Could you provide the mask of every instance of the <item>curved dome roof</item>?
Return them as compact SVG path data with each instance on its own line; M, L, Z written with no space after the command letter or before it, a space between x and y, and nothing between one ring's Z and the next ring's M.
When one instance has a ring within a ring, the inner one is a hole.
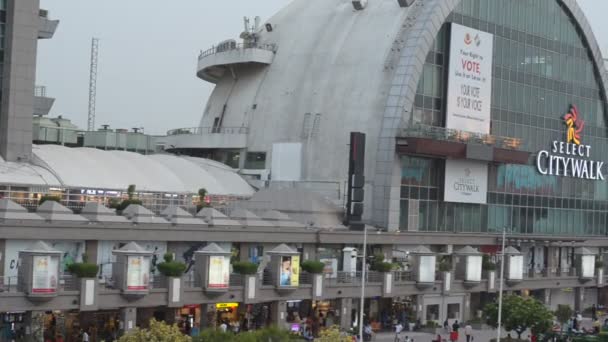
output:
M168 155L145 155L123 151L107 151L91 148L72 148L56 145L33 145L33 164L0 162L0 182L18 184L106 189L125 189L131 184L136 184L138 191L146 191L180 193L192 193L203 187L212 195L251 196L254 192L251 186L234 171L213 161L197 158Z

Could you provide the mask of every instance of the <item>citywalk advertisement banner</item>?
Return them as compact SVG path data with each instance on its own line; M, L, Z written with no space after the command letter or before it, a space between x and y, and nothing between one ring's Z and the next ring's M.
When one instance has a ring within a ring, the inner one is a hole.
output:
M474 203L485 204L487 199L488 167L487 163L465 160L446 160L444 192L444 202Z
M147 290L149 286L150 268L150 258L145 256L127 256L127 290L137 291L138 290Z
M33 266L32 289L32 293L42 294L43 293L57 293L58 277L59 257L55 256L33 256Z
M451 33L446 114L446 128L471 133L486 134L490 133L493 46L493 35L457 24L451 24ZM487 188L488 168L487 163L467 160L446 160L444 200L448 202L475 203L486 204Z
M208 279L208 283L206 287L216 289L225 289L229 287L229 276L230 272L229 268L230 262L230 258L227 256L209 256Z
M281 256L280 275L280 286L295 287L299 286L299 280L300 258L299 254L292 256Z

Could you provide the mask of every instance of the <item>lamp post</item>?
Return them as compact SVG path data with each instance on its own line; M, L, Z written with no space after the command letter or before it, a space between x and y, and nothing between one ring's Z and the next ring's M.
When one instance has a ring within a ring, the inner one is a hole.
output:
M363 253L362 260L361 283L361 288L360 307L359 330L359 335L360 341L363 341L363 329L364 309L365 287L366 265L366 259L367 237L367 227L368 226L364 225L363 233Z
M505 246L506 230L506 226L503 230L502 234L501 265L500 275L499 292L498 314L497 333L497 342L500 341L501 332L502 306L503 285L504 281L504 275L505 253Z

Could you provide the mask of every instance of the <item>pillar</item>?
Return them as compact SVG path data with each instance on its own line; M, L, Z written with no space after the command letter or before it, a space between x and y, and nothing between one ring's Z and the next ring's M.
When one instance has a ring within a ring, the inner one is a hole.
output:
M352 316L352 298L342 298L337 300L337 306L339 309L339 324L341 329L347 330L351 328Z
M217 323L216 320L216 312L217 312L215 304L201 304L201 308L200 329L203 330L203 329L215 327Z
M137 312L137 308L121 308L120 311L120 319L122 323L122 330L124 333L128 333L128 332L136 327Z
M554 272L554 274L549 273L550 276L553 276L558 273L559 263L559 247L548 246L548 254L547 267L550 272Z
M286 328L287 309L285 301L273 301L271 304L270 316L272 324L280 328Z
M44 324L44 317L45 313L42 311L30 311L25 314L24 317L25 337L25 341L30 342L43 342Z
M0 239L0 276L4 276L5 274L4 266L5 262L6 254L6 240L4 239Z
M582 307L584 302L584 288L580 287L576 287L574 290L575 297L574 300L574 310L583 312L581 311L585 308Z
M466 321L472 318L471 313L471 295L470 293L466 293L463 298L462 319L462 321Z
M88 262L93 263L98 263L98 247L99 241L95 240L86 240L85 243L85 254L86 254L88 258Z

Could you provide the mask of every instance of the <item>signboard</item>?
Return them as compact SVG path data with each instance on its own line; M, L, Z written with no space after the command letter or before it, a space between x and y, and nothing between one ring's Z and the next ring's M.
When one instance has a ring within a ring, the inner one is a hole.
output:
M295 255L291 256L281 256L280 275L280 286L286 286L295 287L299 286L299 275L300 259L299 255Z
M553 141L550 150L542 150L537 154L536 161L536 167L539 173L543 175L557 176L577 178L591 180L604 180L604 173L605 169L603 161L590 160L592 146L583 144L583 134L584 123L578 110L575 105L571 105L569 111L563 118L566 127L565 131L566 141Z
M230 260L228 256L209 256L208 279L208 283L206 287L216 289L225 289L229 287L229 283L230 269L229 271Z
M451 28L450 56L448 81L447 102L446 127L469 132L490 134L490 115L492 80L493 40L494 35L453 23Z
M449 202L476 203L485 204L487 199L488 167L486 163L466 160L446 160L445 179L444 201Z
M483 134L490 134L493 44L493 35L488 33L452 23L451 30L450 55L448 78L448 84L446 114L446 128L462 131ZM486 204L488 168L486 163L471 161L446 160L444 200L448 202L477 203Z
M337 277L337 273L338 261L336 258L321 258L320 261L321 262L325 264L323 271L323 274L325 274L325 278L335 278Z
M45 293L57 293L59 257L55 256L33 256L33 268L32 289L32 293L36 293L40 294Z
M233 308L237 308L239 305L239 303L217 303L216 305L216 309L222 309Z
M127 290L147 290L149 285L149 280L150 260L148 257L140 256L127 256Z

